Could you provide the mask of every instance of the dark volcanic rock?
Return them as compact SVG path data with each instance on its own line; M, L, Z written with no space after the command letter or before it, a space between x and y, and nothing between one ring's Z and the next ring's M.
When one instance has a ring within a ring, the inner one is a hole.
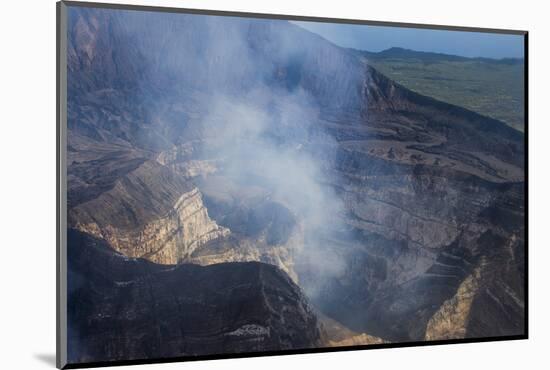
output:
M69 333L69 363L79 362L155 358L307 348L321 345L321 335L316 318L298 287L281 271L273 266L255 262L218 264L205 267L185 264L177 266L157 265L141 259L129 259L115 252L104 242L72 229L69 233L68 257L69 273L68 321Z

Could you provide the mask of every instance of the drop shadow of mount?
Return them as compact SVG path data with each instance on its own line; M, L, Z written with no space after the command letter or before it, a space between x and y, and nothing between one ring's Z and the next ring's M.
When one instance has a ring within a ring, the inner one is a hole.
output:
M37 353L39 354L34 354L33 357L43 363L51 367L56 367L56 355L53 353Z

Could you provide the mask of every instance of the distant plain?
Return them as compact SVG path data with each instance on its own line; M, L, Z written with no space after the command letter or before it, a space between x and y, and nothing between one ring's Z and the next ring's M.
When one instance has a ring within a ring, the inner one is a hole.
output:
M435 53L420 52L398 48L392 48L378 53L362 52L372 66L385 75L407 88L418 93L449 103L460 106L492 118L497 119L518 130L523 132L524 120L524 66L523 59L505 59L471 58Z

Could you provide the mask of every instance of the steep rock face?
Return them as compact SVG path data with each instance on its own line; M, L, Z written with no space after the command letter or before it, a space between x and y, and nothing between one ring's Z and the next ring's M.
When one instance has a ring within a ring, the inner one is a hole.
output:
M482 243L485 249L484 253L487 257L486 264L482 264L480 271L481 276L478 288L474 297L467 324L466 335L470 338L480 337L486 335L496 336L507 335L516 335L525 331L525 292L524 288L525 278L525 260L524 229L517 234L487 233L482 236ZM501 213L498 217L510 217Z
M118 251L130 257L136 257L145 258L153 262L163 264L175 264L184 259L198 247L214 239L229 235L229 230L219 226L209 218L206 208L203 206L198 189L195 188L189 192L182 195L176 202L173 209L168 212L165 216L154 220L134 230L117 229L109 224L99 226L97 223L76 223L75 228L79 230L104 239Z
M408 91L366 65L368 72L364 90L365 102L361 119L321 122L322 129L332 134L338 141L336 156L326 157L328 174L324 179L330 181L345 204L345 214L339 215L350 231L337 241L329 232L322 249L327 259L344 266L328 276L305 258L297 261L300 283L306 292L312 292L312 301L326 314L358 332L365 332L392 341L439 339L461 336L472 337L522 334L523 326L524 154L522 134L492 119ZM470 286L470 279L475 270L480 276L477 284ZM505 274L495 273L505 269Z
M376 337L363 333L364 334L350 335L349 334L343 339L334 341L329 341L328 345L334 347L349 346L358 346L362 345L381 344L386 343L380 338Z
M264 189L252 186L237 185L225 177L216 174L208 177L205 181L197 181L199 187L204 195L205 203L210 215L217 223L231 230L231 237L215 240L194 251L186 261L203 265L228 261L249 261L254 260L275 265L288 274L297 283L298 279L295 269L295 254L302 249L304 244L304 233L303 226L294 214L285 205L270 198L269 192Z
M187 14L169 14L96 9L71 9L69 20L69 68L78 78L69 81L69 86L84 90L112 88L112 81L123 92L139 89L138 93L166 96L175 93L196 94L197 90L203 93L241 92L256 88L260 80L273 88L279 87L292 90L299 86L311 92L327 110L344 108L356 110L360 103L361 83L365 76L359 59L320 37L286 21L249 19L245 22L239 22L227 17L199 17ZM226 70L229 64L232 71ZM163 57L163 52L170 52Z
M369 335L365 333L357 333L344 326L340 323L326 316L319 312L317 312L318 318L322 324L325 336L325 345L332 347L366 345L388 343L380 338Z
M467 322L469 317L476 291L479 289L480 274L479 269L475 269L473 273L466 278L460 285L455 295L451 298L445 301L429 321L427 325L425 337L426 340L443 339L460 339L466 337Z
M333 236L327 239L322 252L346 267L327 277L305 258L298 269L301 286L308 292L313 292L312 301L327 314L358 332L364 332L392 341L441 339L462 335L476 337L523 334L523 306L524 192L522 135L498 122L411 93L372 71L373 80L378 81L366 91L371 98L363 119L351 125L331 122L325 126L338 140L339 148L329 167L330 179L345 203L346 214L340 216L350 230L346 237L335 241ZM464 294L461 287L478 266L480 270L479 286L471 291L472 308L459 319L455 310L464 311L463 307L449 301L458 294L457 301ZM434 330L439 320L452 322ZM450 316L445 319L436 312L440 309ZM505 274L495 273L499 270L507 270Z
M304 238L300 238L298 234L283 244L277 245L271 245L265 242L265 240L247 238L237 234L232 234L231 236L222 238L215 239L194 250L189 256L182 260L183 262L204 265L208 265L226 262L234 262L257 261L270 264L276 266L289 275L294 282L298 283L298 277L295 267L295 257L296 251L300 249Z
M426 331L426 340L443 339L474 338L484 336L516 335L523 331L524 299L524 292L522 286L524 274L522 257L523 247L514 234L506 241L500 236L490 233L483 234L484 248L491 249L482 255L477 265L472 272L461 284L453 297L444 302L428 323ZM507 254L507 263L502 265L503 254ZM507 249L505 253L499 247Z
M213 239L229 235L229 230L219 226L209 218L208 213L202 202L201 194L197 189L169 169L152 161L147 161L115 182L112 188L104 192L94 199L80 204L70 210L69 217L72 227L104 239L116 250L130 257L146 258L156 263L175 264L193 251L199 246Z
M323 338L316 317L298 287L283 273L274 266L258 263L226 263L204 267L186 264L175 266L157 265L141 259L130 259L113 251L104 241L71 229L69 233L69 291L71 295L68 308L69 346L69 363L77 362L155 358L307 348L321 346Z

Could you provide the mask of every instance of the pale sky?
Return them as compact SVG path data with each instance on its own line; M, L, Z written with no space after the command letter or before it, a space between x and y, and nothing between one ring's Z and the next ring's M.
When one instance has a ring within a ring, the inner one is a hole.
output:
M434 30L397 27L362 25L299 21L293 23L320 35L332 42L340 46L376 52L393 47L398 47L420 51L434 52L471 57L504 58L508 57L519 58L523 57L523 36L502 34L456 31Z

